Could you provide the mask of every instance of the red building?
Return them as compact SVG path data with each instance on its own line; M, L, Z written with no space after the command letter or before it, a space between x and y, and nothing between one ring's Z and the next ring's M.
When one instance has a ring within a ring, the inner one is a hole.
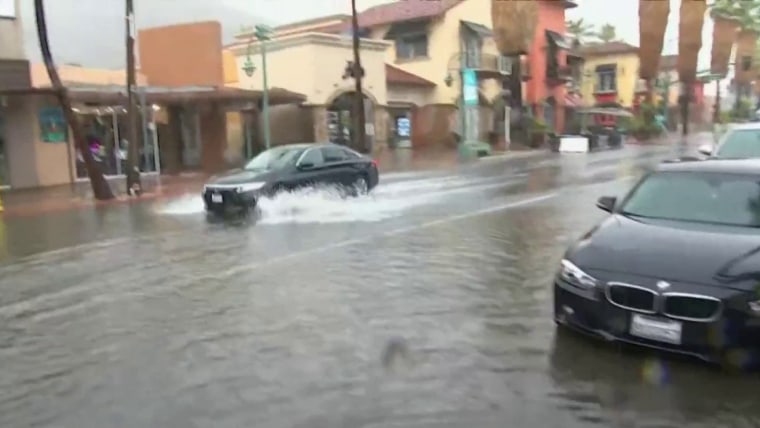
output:
M526 84L524 97L525 103L534 108L535 117L543 117L548 125L559 131L563 130L565 125L565 109L572 100L568 95L567 87L577 72L574 66L580 63L580 58L570 53L571 44L566 36L566 10L577 7L575 1L561 0L540 0L538 21L532 47L528 57L529 79Z

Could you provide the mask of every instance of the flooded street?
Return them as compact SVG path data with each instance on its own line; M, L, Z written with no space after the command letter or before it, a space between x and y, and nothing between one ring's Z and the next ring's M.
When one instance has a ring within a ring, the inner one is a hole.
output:
M641 171L667 156L669 148L630 148L584 155L547 155L517 159L490 159L448 170L386 174L371 196L345 200L325 191L288 194L261 202L261 218L248 222L207 222L199 195L168 201L4 219L0 253L0 427L326 427L740 427L760 427L756 376L725 373L704 365L606 345L555 330L551 314L551 281L566 246L605 215L594 206L598 196L622 194Z

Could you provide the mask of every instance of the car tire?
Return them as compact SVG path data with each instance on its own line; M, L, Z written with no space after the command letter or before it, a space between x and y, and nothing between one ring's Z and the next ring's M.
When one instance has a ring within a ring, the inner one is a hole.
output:
M359 176L352 185L352 191L354 196L360 196L365 195L369 193L369 184L367 178L364 176Z

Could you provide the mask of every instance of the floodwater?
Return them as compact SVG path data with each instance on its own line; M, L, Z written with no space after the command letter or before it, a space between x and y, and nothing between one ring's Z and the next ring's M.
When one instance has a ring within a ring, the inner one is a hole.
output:
M658 161L666 152L649 148L580 155L550 155L532 159L490 160L450 170L388 174L371 196L345 200L325 191L290 194L261 202L261 218L247 222L206 222L197 194L166 202L6 220L4 254L0 270L0 427L465 427L760 427L760 381L754 376L722 372L702 364L609 346L568 334L558 334L552 321L550 282L566 245L604 216L593 204L600 195L620 194L643 169Z

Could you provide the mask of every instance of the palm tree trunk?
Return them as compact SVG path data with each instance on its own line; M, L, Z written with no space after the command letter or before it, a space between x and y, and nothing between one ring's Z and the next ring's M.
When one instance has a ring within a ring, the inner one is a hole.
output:
M134 47L134 35L133 31L134 21L134 4L133 0L126 0L126 9L125 13L126 23L126 52L127 78L126 85L128 102L127 107L127 169L126 174L127 194L132 195L138 195L142 193L140 175L139 159L140 147L140 143L137 133L137 122L135 96L136 77Z
M74 112L66 89L63 85L54 63L50 49L45 18L44 0L34 0L36 24L41 52L50 80L63 111L68 125L70 129L76 146L80 152L85 164L92 188L94 197L99 200L106 200L113 199L114 195L99 166L94 160L87 143L84 132L78 118Z

